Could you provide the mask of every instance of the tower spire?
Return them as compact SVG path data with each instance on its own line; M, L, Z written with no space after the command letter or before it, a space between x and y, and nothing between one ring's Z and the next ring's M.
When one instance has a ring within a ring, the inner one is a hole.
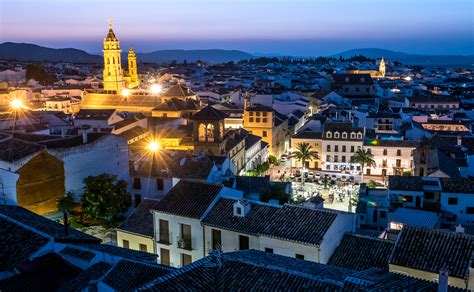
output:
M112 29L113 22L114 22L113 18L109 18L108 23L109 29Z

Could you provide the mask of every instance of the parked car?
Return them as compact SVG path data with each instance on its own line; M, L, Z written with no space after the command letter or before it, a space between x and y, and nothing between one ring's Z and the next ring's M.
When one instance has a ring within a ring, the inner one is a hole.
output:
M341 181L346 182L348 179L348 177L344 175L341 176Z
M321 174L319 173L315 173L315 179L319 179L317 180L321 179Z
M307 174L307 178L310 179L314 179L315 177L313 172L308 172Z
M331 174L331 180L336 181L337 179L337 175L333 174L332 176Z

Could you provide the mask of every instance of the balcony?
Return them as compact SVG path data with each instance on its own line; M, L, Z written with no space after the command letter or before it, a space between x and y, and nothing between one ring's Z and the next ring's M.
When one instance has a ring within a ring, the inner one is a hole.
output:
M192 242L190 238L182 238L178 237L177 240L177 247L181 249L184 249L190 251L192 250Z

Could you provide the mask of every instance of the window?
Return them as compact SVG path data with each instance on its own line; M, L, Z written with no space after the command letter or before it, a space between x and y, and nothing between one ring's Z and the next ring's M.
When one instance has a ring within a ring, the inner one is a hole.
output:
M326 158L326 162L330 162L330 155L327 155Z
M427 192L424 194L424 198L428 200L433 200L434 198L434 193L432 192Z
M236 207L236 211L237 215L242 215L242 208L240 207Z
M254 121L254 120L251 116L249 119L249 122L253 123Z
M345 132L342 133L342 138L345 139L347 138L347 133Z
M265 248L265 252L269 253L273 253L273 249L271 248Z
M382 163L382 167L387 167L387 160L385 159L383 159Z
M334 162L336 162L337 164L338 160L338 156L336 156L338 155L334 156Z
M338 152L338 145L335 145L334 152Z
M192 249L191 232L191 226L187 224L181 224L181 240L183 244L184 242L184 246L182 245L180 246L185 249L190 250Z
M346 152L346 147L344 144L342 147L342 152Z
M355 139L356 135L353 131L350 135L351 140L352 139Z
M401 151L399 148L397 151L397 156L401 156Z
M341 158L341 162L345 163L346 161L346 156L342 156Z
M366 173L367 175L371 175L371 170L369 167L367 170L366 168Z
M134 197L135 207L139 207L138 206L141 202L141 194L135 194Z
M181 254L181 266L184 266L189 264L192 263L192 256L190 255L185 254Z
M355 151L354 152L355 149L353 145L351 147L351 151L349 152L354 153Z
M327 145L327 151L330 152L331 150L331 145Z
M332 138L332 133L331 132L327 132L326 135L327 138Z
M357 92L361 91L360 90L357 86L356 91Z
M267 123L268 121L268 119L267 118L263 118L263 123Z
M387 149L383 149L383 155L386 156L387 154Z
M157 178L156 182L157 184L157 190L163 190L164 188L164 182L162 178Z
M170 266L170 251L168 249L160 248L160 260L161 264Z
M129 248L129 241L127 240L122 240L122 246L125 248Z
M167 113L163 113L162 117L167 118Z
M264 112L262 113L263 117L266 117L268 113L266 112Z
M169 244L170 243L169 238L169 222L166 220L159 219L159 243L165 244Z
M254 112L249 112L249 116L254 116Z
M239 236L239 250L245 250L249 249L249 238L248 236L240 235Z
M453 198L448 198L448 205L457 205L458 203L458 198L451 197Z
M357 139L362 139L362 133L358 133L357 135Z
M335 132L334 134L334 138L339 138L340 134L339 136L339 132Z
M299 254L295 254L295 258L298 259L304 260L304 255Z
M396 161L396 167L401 167L401 161L402 160L398 159Z
M256 123L260 123L261 119L260 118L256 118Z
M262 135L263 137L267 137L267 131L262 131Z
M474 214L474 207L466 207L466 214Z
M215 249L218 247L221 247L221 232L220 230L212 229L212 248Z
M139 250L143 252L147 252L147 246L144 244L139 244Z
M133 188L136 189L141 189L141 182L140 178L134 178L133 184Z
M404 196L404 202L413 202L413 196Z

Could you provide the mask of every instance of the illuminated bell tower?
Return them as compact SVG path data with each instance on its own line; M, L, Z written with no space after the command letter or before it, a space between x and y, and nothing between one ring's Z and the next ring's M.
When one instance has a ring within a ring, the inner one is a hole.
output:
M119 44L119 41L116 37L112 29L112 23L113 22L109 21L109 30L107 35L104 41L104 50L103 48L104 62L103 79L104 91L107 93L120 93L123 88L124 88L125 84L123 76L123 71L121 65L121 52Z
M132 88L137 86L141 83L140 82L138 78L137 67L136 55L133 49L134 48L130 48L128 55L128 74L130 79L127 85L128 88Z
M382 58L379 65L379 71L383 78L384 76L385 78L386 69L385 62L383 58L382 56Z

